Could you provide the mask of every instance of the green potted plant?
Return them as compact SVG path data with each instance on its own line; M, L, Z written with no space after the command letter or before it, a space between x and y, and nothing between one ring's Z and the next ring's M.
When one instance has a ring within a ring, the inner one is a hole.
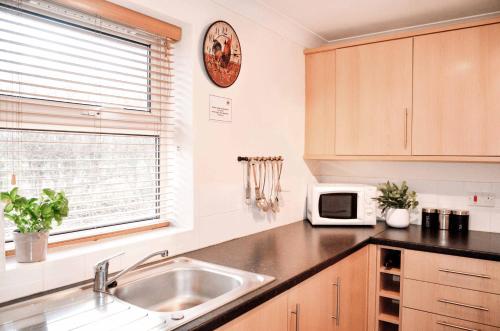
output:
M404 228L409 226L410 220L409 209L417 208L418 204L416 193L415 191L410 191L405 180L403 181L400 186L394 183L388 181L386 183L378 185L378 190L380 191L380 195L374 199L377 201L379 206L386 215L386 222L389 226L399 228Z
M51 229L54 222L59 226L62 222L63 218L67 216L69 211L68 202L64 192L56 192L50 189L43 189L40 198L31 198L29 199L18 194L18 188L16 187L9 192L0 192L0 200L5 204L4 211L5 218L15 223L17 228L14 232L14 239L16 254L16 260L19 262L37 262L45 260L47 251L48 241L48 234Z

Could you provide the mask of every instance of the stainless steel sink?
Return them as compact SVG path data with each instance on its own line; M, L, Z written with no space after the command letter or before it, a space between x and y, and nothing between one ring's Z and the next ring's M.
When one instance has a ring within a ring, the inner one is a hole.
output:
M120 300L149 311L166 320L169 329L176 327L219 307L272 281L273 277L253 273L186 258L182 257L168 261L151 274L140 278L123 283L119 283L117 288L111 289L110 293Z
M91 284L58 292L9 306L0 309L0 330L70 330L84 331L107 330L133 331L140 330L172 330L188 322L252 291L272 281L272 277L230 268L186 258L179 258L151 265L129 273L118 280L118 287L112 289L108 292L94 292Z

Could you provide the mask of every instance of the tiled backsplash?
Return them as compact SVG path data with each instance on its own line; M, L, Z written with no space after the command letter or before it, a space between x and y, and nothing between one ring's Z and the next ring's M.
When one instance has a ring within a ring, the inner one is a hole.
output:
M342 161L319 161L310 164L311 170L319 182L341 182L377 184L388 180L398 182L406 180L411 189L417 192L420 204L419 210L412 215L412 222L420 224L421 218L420 207L430 207L464 209L470 210L470 230L500 232L500 165L496 164L431 163ZM468 205L468 195L474 192L490 192L496 195L495 207L476 207Z

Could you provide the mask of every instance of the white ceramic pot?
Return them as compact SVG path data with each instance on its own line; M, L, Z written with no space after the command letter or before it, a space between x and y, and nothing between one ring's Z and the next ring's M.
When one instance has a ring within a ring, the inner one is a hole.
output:
M17 232L19 231L14 231L13 235L14 239L15 247L16 254L15 254L17 262L24 263L38 262L43 261L46 259L48 243L48 232L22 233Z
M408 209L397 209L391 208L387 211L386 218L386 222L389 226L397 228L405 228L409 226L410 222L410 217Z

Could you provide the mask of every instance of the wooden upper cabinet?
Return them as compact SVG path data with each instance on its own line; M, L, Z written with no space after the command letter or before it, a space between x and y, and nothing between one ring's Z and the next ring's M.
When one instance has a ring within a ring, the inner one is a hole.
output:
M495 24L415 37L414 42L414 103L413 126L413 155L500 156L500 24Z
M336 106L335 147L337 155L410 155L411 149L411 140L412 74L412 38L403 39L338 49L336 53Z
M323 52L305 56L306 74L306 107L305 130L305 156L311 156L334 155L335 99L335 51Z

